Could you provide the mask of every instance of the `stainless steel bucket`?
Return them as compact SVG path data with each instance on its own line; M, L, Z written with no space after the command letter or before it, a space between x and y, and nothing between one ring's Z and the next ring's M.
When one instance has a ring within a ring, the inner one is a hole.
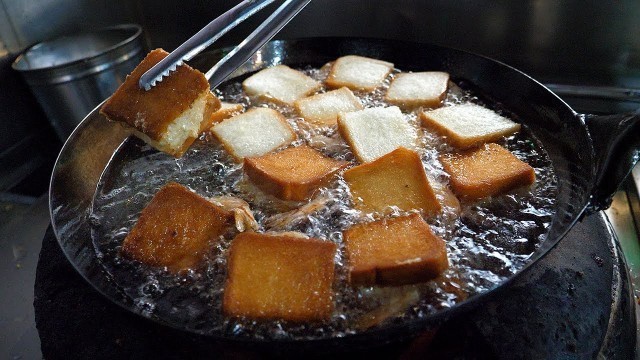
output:
M85 116L103 100L112 94L127 76L143 58L145 54L141 26L133 24L125 24L71 36L66 36L39 43L29 48L13 62L13 68L20 72L40 104L59 137L64 141Z

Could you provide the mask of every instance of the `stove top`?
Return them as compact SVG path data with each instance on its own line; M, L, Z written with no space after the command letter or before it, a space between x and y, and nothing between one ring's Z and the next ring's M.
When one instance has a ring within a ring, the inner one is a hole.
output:
M300 347L289 344L254 345L241 342L221 342L167 328L127 312L103 297L82 279L65 258L50 228L45 235L36 274L34 308L44 358L128 358L175 357L199 358L215 354L224 357L292 357L303 355L307 357L346 356L383 356L389 358L586 358L629 359L634 357L636 343L635 306L626 267L610 225L602 212L584 218L551 253L528 270L510 286L501 290L482 307L456 314L438 328L427 329L414 337L389 344L365 344L361 347L329 347L315 348L307 343Z

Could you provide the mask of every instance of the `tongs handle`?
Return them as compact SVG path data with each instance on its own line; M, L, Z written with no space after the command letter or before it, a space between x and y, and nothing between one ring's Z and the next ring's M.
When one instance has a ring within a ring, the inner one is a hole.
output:
M160 81L178 66L182 65L183 61L188 61L233 28L274 1L275 0L245 0L215 19L142 75L139 82L141 88L148 90ZM280 30L300 11L312 0L287 0L245 39L225 56L207 72L206 76L210 83L211 88L215 88L235 70L240 66Z
M216 87L221 83L256 52L267 42L271 39L294 17L312 0L287 0L258 27L246 38L226 55L205 74L212 88Z

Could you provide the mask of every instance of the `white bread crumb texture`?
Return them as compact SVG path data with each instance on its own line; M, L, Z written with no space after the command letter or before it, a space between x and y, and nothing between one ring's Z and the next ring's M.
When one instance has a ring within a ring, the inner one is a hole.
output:
M244 113L223 121L212 128L214 135L222 142L225 147L234 157L239 158L261 156L293 141L296 137L294 131L281 114L275 110L267 108L254 108Z
M322 84L301 72L281 64L261 70L247 79L242 83L244 92L252 96L259 95L277 99L282 102L276 109L285 104L284 113L289 113L286 106L293 105L298 114L309 124L315 126L338 126L340 133L360 162L370 162L400 147L415 149L418 141L418 129L410 123L408 119L397 106L365 108L374 104L365 99L365 107L361 99L352 92L348 85L335 90L323 90ZM237 115L221 124L214 125L213 132L233 156L239 159L249 156L258 156L266 154L295 140L296 135L280 113L276 116L262 108L245 118ZM427 113L436 121L462 137L474 137L500 132L519 130L519 125L493 111L474 104L450 105ZM403 106L428 99L442 99L448 90L449 74L441 71L400 72L393 76L388 88L383 90L384 99L397 105L409 112L415 111ZM374 82L377 88L393 69L394 63L349 54L334 61L329 71L327 83L331 80ZM239 105L223 103L221 110L226 110ZM319 90L322 92L314 95L308 95Z
M200 125L203 120L205 109L207 101L208 93L204 92L191 104L190 108L185 111L168 126L165 134L160 142L161 144L165 143L171 147L180 146L190 137L197 137L199 134Z
M369 108L354 112L340 114L338 122L341 132L344 136L358 159L362 162L370 162L400 147L404 147L410 149L415 149L417 140L417 129L407 121L399 108L395 106L386 107Z
M337 85L346 86L352 89L367 90L371 90L380 85L394 68L394 64L392 63L360 56L349 55L337 59L331 69L329 76L329 80Z
M344 87L337 90L334 90L297 100L294 104L300 115L308 121L320 125L335 125L339 113L344 112L350 112L363 109L361 102L348 88Z
M516 132L520 129L520 125L506 118L491 110L479 105L468 103L469 104L454 105L425 112L425 115L442 126L447 128L461 137L473 137L490 135L495 133Z
M449 74L445 72L418 72L414 73L401 73L396 76L391 83L387 92L387 99L399 101L417 101L435 99L440 97L446 92L449 79Z
M320 88L321 84L315 80L301 72L290 68L284 65L277 65L260 71L246 79L243 83L243 88L248 95L261 97L290 105L296 100L304 97L314 92Z

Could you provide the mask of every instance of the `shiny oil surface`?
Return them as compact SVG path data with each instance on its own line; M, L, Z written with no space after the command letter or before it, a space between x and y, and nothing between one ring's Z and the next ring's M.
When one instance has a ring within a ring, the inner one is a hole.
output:
M442 215L427 220L434 231L447 242L450 267L441 278L424 284L387 288L371 287L354 289L347 284L348 262L344 254L341 231L354 224L379 218L380 214L362 214L353 209L346 183L340 177L309 201L322 201L324 205L319 210L300 216L290 217L288 212L306 203L285 203L261 193L244 178L241 167L234 162L214 139L204 136L179 160L154 150L137 139L129 138L115 153L99 184L90 218L92 236L100 261L111 277L133 302L140 312L197 332L266 339L290 339L333 338L355 333L380 324L424 317L496 286L519 270L543 240L554 215L556 182L550 160L533 135L524 127L520 133L504 140L500 143L535 168L537 180L535 186L479 202L463 204L459 216L453 208L446 208ZM335 295L336 311L328 322L320 324L288 324L280 321L260 323L247 319L227 319L221 313L221 302L226 274L226 254L231 239L223 239L211 252L205 271L176 276L123 258L120 253L120 245L142 210L156 191L168 181L176 181L188 186L203 196L235 195L249 202L262 231L299 231L310 236L337 243ZM245 96L238 81L221 87L217 94L227 101L275 108L284 114L298 135L295 145L306 143L335 158L355 162L352 153L333 128L316 129L309 126L290 108L255 102ZM438 155L454 151L442 138L427 131L420 131L420 153L425 169L432 180L446 187L448 180L438 160ZM452 84L444 105L482 101L472 92ZM383 87L372 93L356 93L365 107L384 106L383 95L390 78ZM300 69L320 81L326 77L326 69L305 68ZM405 119L419 129L418 112L405 112ZM517 121L511 113L492 104L484 104ZM405 214L397 209L391 209L392 217Z

